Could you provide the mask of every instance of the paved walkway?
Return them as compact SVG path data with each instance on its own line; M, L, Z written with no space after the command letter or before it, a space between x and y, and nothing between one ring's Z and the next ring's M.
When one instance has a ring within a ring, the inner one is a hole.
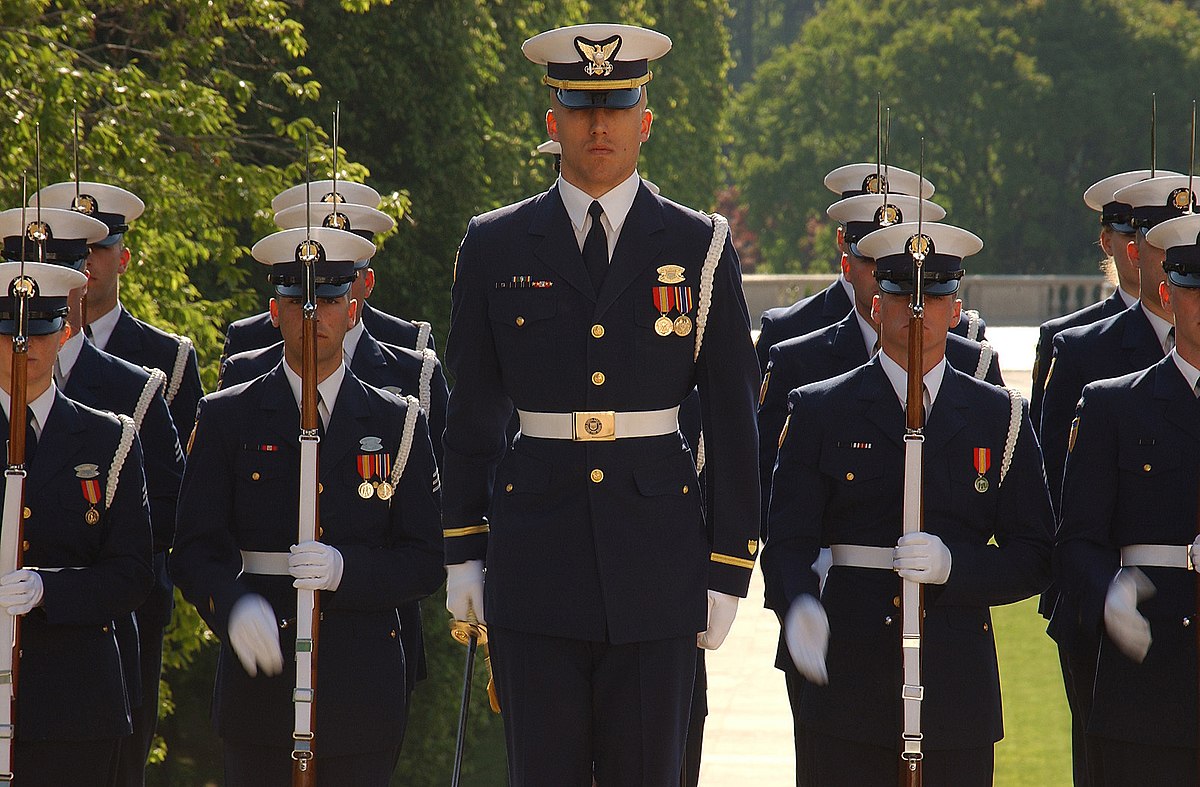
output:
M788 787L795 784L792 724L782 673L773 667L779 629L774 614L762 608L763 586L761 571L755 569L748 597L739 606L736 623L720 650L708 654L709 702L701 777L702 787ZM1006 383L1030 395L1030 374L1038 328L1005 328L988 326L987 337L999 352Z

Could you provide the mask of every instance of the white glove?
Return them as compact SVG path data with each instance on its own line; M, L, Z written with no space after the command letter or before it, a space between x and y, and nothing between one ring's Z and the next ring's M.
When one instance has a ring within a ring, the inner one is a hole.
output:
M917 532L901 536L894 551L893 566L901 578L924 584L946 584L951 571L951 553L938 536L928 532Z
M272 608L265 598L256 594L248 594L237 600L230 613L228 625L229 643L247 673L253 678L261 668L264 675L271 676L281 673L283 666L283 658L280 646L278 624Z
M709 650L717 650L726 638L735 619L739 598L710 589L707 591L708 611L707 629L697 634L697 646Z
M1189 552L1193 565L1193 569L1200 574L1200 535L1198 535L1189 548Z
M809 681L818 685L825 685L829 681L825 663L830 631L827 615L819 601L810 595L803 595L794 601L785 617L784 624L785 639L790 654L799 672Z
M308 541L291 546L288 561L289 573L294 579L293 586L298 589L336 591L340 583L344 567L342 555L336 548L318 541Z
M1147 619L1138 612L1137 604L1154 596L1155 586L1139 568L1121 568L1111 581L1106 596L1104 610L1104 624L1109 637L1126 656L1137 663L1141 663L1147 654L1152 641L1150 625Z
M483 599L484 589L484 565L482 560L472 560L462 563L447 566L447 608L452 614L455 620L485 624Z
M44 591L42 580L38 572L25 569L19 569L0 577L0 605L10 616L17 616L24 615L40 605Z
M824 585L831 567L832 567L832 553L829 547L824 547L819 550L818 556L811 567L812 571L817 575L819 582L819 592L823 592Z

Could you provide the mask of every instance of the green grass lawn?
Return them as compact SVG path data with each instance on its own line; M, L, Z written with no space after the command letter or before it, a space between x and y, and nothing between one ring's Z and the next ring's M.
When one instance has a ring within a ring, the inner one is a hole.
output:
M1004 711L1005 738L996 748L995 786L1000 787L1067 787L1071 784L1070 721L1055 645L1045 633L1045 621L1037 612L1037 597L1020 603L992 609L1001 676Z

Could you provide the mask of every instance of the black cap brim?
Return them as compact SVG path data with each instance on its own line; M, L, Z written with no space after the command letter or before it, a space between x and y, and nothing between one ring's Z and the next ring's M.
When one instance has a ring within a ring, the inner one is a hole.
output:
M1131 223L1126 222L1122 223L1117 223L1108 223L1107 226L1114 231L1119 233L1133 235L1138 229Z
M618 109L627 109L635 107L638 103L642 94L642 87L625 89L599 90L577 90L557 89L555 93L558 100L563 106L572 109L588 109L595 108Z
M350 288L350 282L337 284L321 283L316 285L316 297L324 299L341 297L346 295ZM289 298L305 298L305 286L302 282L293 284L275 284L275 292L277 296Z
M28 318L28 324L27 335L32 336L48 335L56 333L63 328L65 317L60 316L48 319L34 318ZM0 319L0 335L13 336L17 334L17 321L13 319Z
M1174 285L1185 288L1200 288L1200 270L1187 272L1175 270L1166 271L1166 278Z
M960 283L958 279L946 281L936 281L927 279L923 284L923 293L928 296L940 296L951 295L957 292ZM910 279L898 281L885 278L878 278L879 289L884 293L896 295L911 295L913 291L913 281Z

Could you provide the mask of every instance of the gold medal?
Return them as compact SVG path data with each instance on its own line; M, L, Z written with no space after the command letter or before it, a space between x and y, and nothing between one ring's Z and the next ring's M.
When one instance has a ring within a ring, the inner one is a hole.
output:
M377 493L380 500L387 501L394 495L394 487L387 481L382 481L377 488Z
M689 335L692 330L692 321L686 314L682 314L675 319L673 325L673 329L675 334L681 337Z
M986 493L989 488L989 482L984 476L980 475L975 481L974 486L976 491L980 493Z
M85 522L90 526L96 525L100 519L100 513L92 506L85 514Z
M363 481L358 488L358 493L361 498L365 499L369 499L375 494L375 489L370 481Z
M670 335L673 329L673 324L671 319L664 314L656 321L654 327L657 334L664 337Z

